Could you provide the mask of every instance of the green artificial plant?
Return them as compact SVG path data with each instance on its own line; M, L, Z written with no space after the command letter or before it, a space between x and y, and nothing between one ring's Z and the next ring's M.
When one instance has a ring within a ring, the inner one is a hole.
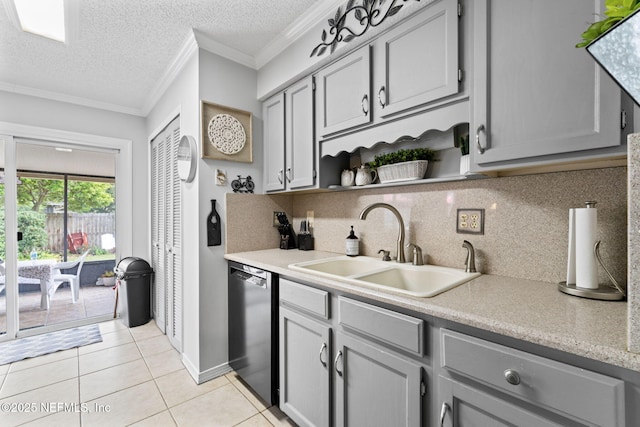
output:
M620 21L640 8L640 0L605 0L605 18L590 25L585 32L583 32L581 36L583 40L575 46L579 48L585 47Z
M367 163L371 169L375 169L381 166L403 162L419 160L436 161L436 155L435 151L428 148L417 148L413 149L401 149L394 152L381 154L375 156L373 161Z

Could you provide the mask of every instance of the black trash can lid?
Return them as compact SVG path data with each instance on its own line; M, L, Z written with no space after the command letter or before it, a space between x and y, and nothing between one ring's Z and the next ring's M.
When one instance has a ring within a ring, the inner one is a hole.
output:
M133 276L140 276L152 274L153 270L147 261L141 258L135 257L126 257L121 260L118 264L114 270L119 279L121 279Z

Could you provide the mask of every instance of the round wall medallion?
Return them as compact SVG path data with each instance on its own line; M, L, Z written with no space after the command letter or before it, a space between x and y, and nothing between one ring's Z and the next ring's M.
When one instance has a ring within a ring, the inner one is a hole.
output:
M246 136L244 128L238 120L232 116L227 114L218 114L209 121L208 132L209 140L216 149L222 153L229 155L237 154L244 148L246 141Z
M190 182L194 179L197 165L197 148L195 139L191 136L183 135L179 143L177 153L177 169L179 178L186 182Z

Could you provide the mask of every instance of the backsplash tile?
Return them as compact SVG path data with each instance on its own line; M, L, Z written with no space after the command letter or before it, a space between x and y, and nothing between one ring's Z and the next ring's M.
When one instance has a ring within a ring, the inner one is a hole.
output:
M358 219L362 209L373 202L386 202L397 208L405 221L406 231L405 243L415 243L421 247L428 263L462 268L467 253L461 246L464 239L471 241L476 249L476 265L482 273L553 282L565 280L569 207L582 207L587 200L598 201L599 234L604 261L616 278L623 282L626 275L627 194L626 189L627 167L613 168L456 182L328 193L293 195L294 223L298 224L308 210L315 210L315 249L343 253L344 241L352 224L361 242L361 255L377 256L378 249L390 250L394 258L398 228L395 218L389 211L382 209L372 210L364 222ZM485 208L485 234L481 236L456 233L456 212L458 208ZM601 282L606 282L606 275L601 271Z

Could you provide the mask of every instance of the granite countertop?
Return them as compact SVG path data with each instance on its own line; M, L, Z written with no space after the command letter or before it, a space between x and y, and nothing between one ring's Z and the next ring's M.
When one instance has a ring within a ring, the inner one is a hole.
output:
M485 275L431 298L420 298L363 286L357 286L288 269L288 264L338 256L332 252L270 249L266 250L226 254L225 259L247 264L292 278L301 280L444 319L475 327L532 343L640 372L640 354L627 352L627 304L623 302L598 301L570 296L559 292L556 284L491 275Z

